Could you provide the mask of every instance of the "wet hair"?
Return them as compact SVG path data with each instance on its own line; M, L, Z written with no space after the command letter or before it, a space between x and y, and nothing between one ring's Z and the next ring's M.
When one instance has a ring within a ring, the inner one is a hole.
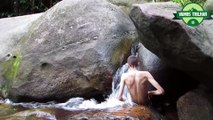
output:
M128 57L127 62L131 67L137 67L138 66L138 62L139 62L137 57L133 55L132 55Z

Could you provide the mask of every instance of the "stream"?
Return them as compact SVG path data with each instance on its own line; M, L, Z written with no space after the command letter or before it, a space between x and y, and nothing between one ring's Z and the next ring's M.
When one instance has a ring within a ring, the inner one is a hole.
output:
M70 115L79 113L83 111L88 111L105 110L110 108L114 108L124 106L127 104L128 100L131 100L127 88L125 88L123 97L127 99L127 101L125 102L119 101L116 97L118 93L119 88L120 78L123 73L127 72L127 64L126 64L119 68L113 78L112 87L112 92L105 101L104 101L100 103L98 102L94 99L85 100L84 98L80 97L72 98L67 101L67 102L63 103L59 103L52 101L45 103L34 102L22 103L15 103L12 101L8 99L3 100L1 104L0 105L0 120L7 120L15 119L13 120L19 119L17 120L28 119L35 119L54 120L61 119L67 115Z

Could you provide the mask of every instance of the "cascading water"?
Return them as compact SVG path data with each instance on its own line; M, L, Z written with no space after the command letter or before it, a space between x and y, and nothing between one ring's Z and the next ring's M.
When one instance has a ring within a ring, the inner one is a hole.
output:
M120 81L121 75L127 71L127 65L126 64L124 65L120 68L118 69L113 78L112 87L112 92L110 96L110 98L117 97L115 96L119 93L118 92L120 85Z

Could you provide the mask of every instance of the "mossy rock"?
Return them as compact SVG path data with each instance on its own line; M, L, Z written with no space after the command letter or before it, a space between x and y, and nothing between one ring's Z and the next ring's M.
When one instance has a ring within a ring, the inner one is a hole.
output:
M4 97L6 97L13 84L16 80L16 78L19 72L20 68L21 60L22 56L18 53L14 54L14 56L11 56L8 60L1 63L2 68L3 66L2 71L2 77L4 78L4 82L2 83L0 88L1 92L1 95Z
M113 75L119 66L121 66L129 55L132 44L138 40L138 36L136 28L130 18L115 6L104 0L83 0L76 0L75 2L68 0L64 0L54 6L45 13L37 20L33 23L28 34L23 37L19 43L20 49L21 59L19 71L9 93L9 97L14 100L21 101L49 101L51 100L64 101L72 97L99 98L111 93L111 86ZM74 13L69 11L75 11Z
M20 47L18 43L20 42L22 37L27 34L27 33L32 22L36 20L42 14L36 14L32 15L22 16L17 17L5 18L0 20L0 45L0 96L2 97L6 97L8 94L9 90L14 82L15 84L16 82L16 78L19 73L19 69L21 61L21 55L19 51L19 47Z

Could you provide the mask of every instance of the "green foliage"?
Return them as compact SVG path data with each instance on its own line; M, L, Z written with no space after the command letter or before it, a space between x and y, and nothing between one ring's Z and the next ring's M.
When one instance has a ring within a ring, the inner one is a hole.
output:
M189 2L194 2L198 3L202 5L205 5L203 4L207 1L205 0L171 0L171 1L181 4L181 6L183 6Z
M190 1L188 0L171 0L174 2L181 4L181 6L183 6L188 2Z
M11 4L11 2L7 4L5 4L5 6L1 6L0 8L0 18L3 17L7 17L23 15L37 13L46 11L48 9L58 2L62 0L11 0L12 2ZM1 10L1 7L2 7L6 8L4 7L7 6L6 10Z

